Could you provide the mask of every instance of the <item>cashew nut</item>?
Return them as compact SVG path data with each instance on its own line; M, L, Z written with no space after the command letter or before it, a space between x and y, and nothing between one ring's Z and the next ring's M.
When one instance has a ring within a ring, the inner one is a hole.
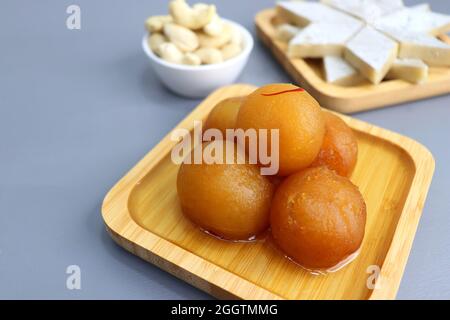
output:
M195 10L204 10L209 7L209 5L204 3L197 3L195 4L191 7Z
M221 51L217 49L213 48L201 48L195 52L200 58L203 64L214 64L223 62L223 57Z
M170 16L154 16L150 17L146 20L145 25L150 34L147 40L149 48L156 54L166 61L173 63L197 66L203 64L216 64L232 58L238 55L242 50L242 35L239 30L232 25L222 20L216 12L216 6L203 3L196 4L191 7L185 0L170 0L169 8L170 12Z
M232 27L228 24L224 24L222 32L217 36L211 36L203 32L198 32L197 34L199 39L200 47L205 48L220 48L222 47L229 42L230 42L232 35Z
M241 46L243 41L242 38L243 38L241 32L236 27L229 25L230 29L231 35L230 43L240 46Z
M276 39L277 39L284 42L288 42L299 33L301 29L293 25L289 24L283 24L279 26L278 26L276 30L276 36L275 34Z
M176 23L192 30L197 30L202 28L211 22L211 21L216 14L216 8L214 5L198 4L191 8L184 0L174 0L169 4L170 13Z
M159 45L158 51L160 54L161 58L169 62L174 63L180 64L181 63L184 56L183 54L177 46L172 43L163 43Z
M151 50L157 54L158 55L160 55L159 51L159 47L161 44L166 42L166 40L165 36L159 33L153 33L148 39L148 44Z
M192 31L184 27L172 23L168 23L164 25L164 33L171 43L175 44L179 49L185 52L191 52L195 50L199 47L199 40L196 34Z
M147 30L151 33L161 32L165 23L169 23L173 20L171 16L153 16L148 18L145 22L145 26Z
M222 55L224 60L228 60L240 54L242 50L240 46L233 43L229 43L231 44L228 44L221 49Z
M220 17L217 15L215 15L210 23L207 24L203 29L203 30L207 35L214 36L219 36L221 32L222 32L224 28L224 24Z
M197 54L193 53L186 53L183 58L182 63L188 65L192 65L196 66L201 65L202 62L200 57Z

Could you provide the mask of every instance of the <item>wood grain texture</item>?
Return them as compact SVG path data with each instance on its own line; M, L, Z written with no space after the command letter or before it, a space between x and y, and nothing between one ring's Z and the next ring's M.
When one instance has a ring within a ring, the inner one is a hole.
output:
M236 243L219 240L202 232L182 215L176 193L176 178L178 166L171 162L170 151L176 143L168 135L113 187L105 198L102 208L103 219L113 239L127 250L201 289L219 298L264 299L391 299L395 298L407 260L434 170L434 159L426 148L411 139L352 118L341 116L357 133L360 152L356 169L351 179L360 189L367 203L368 211L366 234L359 256L345 268L335 273L324 276L314 276L288 260L274 245L269 234L253 243ZM234 85L215 91L176 127L192 130L194 120L204 120L216 103L228 97L247 95L256 87L245 85ZM375 264L381 268L377 289L371 290L366 286L368 277L367 268Z
M450 68L430 68L429 79L425 83L418 85L401 80L384 81L378 85L374 85L366 81L356 86L346 87L327 83L324 79L321 59L291 59L286 55L287 43L275 40L275 25L282 22L277 20L275 9L268 9L258 13L255 19L257 33L260 38L272 52L277 60L291 76L295 82L306 89L320 102L322 106L342 113L351 113L378 108L439 95L450 93ZM440 39L450 44L450 38L443 34Z

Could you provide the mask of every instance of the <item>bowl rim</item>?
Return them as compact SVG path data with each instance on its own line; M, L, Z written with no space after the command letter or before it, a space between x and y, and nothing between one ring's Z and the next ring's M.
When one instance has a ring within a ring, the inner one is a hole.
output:
M155 62L168 68L179 70L197 71L214 70L227 67L236 63L240 60L244 59L249 56L254 46L254 40L250 32L244 27L240 24L235 22L228 19L222 18L225 22L229 23L235 27L242 33L243 39L245 45L241 53L234 57L226 61L220 63L205 65L193 66L181 64L172 63L164 60L159 57L149 48L147 39L150 35L149 31L145 33L142 40L142 46L144 51L149 58Z

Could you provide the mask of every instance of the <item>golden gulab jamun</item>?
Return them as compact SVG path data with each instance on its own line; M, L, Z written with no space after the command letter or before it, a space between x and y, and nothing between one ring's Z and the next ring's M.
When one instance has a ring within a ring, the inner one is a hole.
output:
M286 178L284 177L274 175L270 175L268 176L267 177L272 184L274 185L275 189L280 185L281 185L282 181Z
M310 270L325 270L335 267L352 255L360 248L365 233L366 215L366 206L363 198L359 190L349 179L339 175L325 167L316 167L307 169L286 178L278 188L275 193L271 209L271 228L274 241L285 253L289 257L300 265Z
M329 112L324 111L325 125L326 130L322 146L317 157L311 166L325 166L342 176L349 177L353 171L357 162L358 148L357 140L353 131L341 118Z
M234 161L225 162L227 156L224 155L222 164L218 163L209 164L205 161L201 164L193 164L183 163L179 170L177 180L177 189L182 211L189 219L205 230L221 238L232 240L249 240L266 230L269 226L270 208L274 187L267 177L261 175L259 166L245 162L245 151L237 146L235 142L218 140L197 146L202 149L204 155L207 148L219 150L223 147L224 154L230 151L225 144L232 145ZM243 165L236 160L244 158Z
M224 138L226 135L226 129L235 129L236 121L239 110L245 98L246 97L232 97L234 98L229 98L222 101L217 104L210 113L205 123L205 129L219 129L222 133Z
M305 168L309 167L317 156L322 145L325 132L325 122L321 108L317 101L303 89L291 84L274 84L261 87L247 97L241 107L237 116L236 127L243 129L265 129L269 130L274 129L279 129L279 176L286 176ZM270 155L274 152L269 144L268 148Z

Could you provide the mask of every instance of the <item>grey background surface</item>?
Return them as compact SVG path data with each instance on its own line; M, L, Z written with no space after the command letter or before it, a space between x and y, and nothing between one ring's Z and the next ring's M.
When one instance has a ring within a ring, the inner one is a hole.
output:
M163 0L119 1L104 0L50 1L1 0L0 5L0 298L115 299L203 299L209 296L126 252L112 242L104 229L100 213L102 199L111 187L199 102L178 97L167 91L157 79L140 47L144 19L150 15L166 12L167 3ZM450 136L450 99L449 95L354 115L358 118L412 137L428 147L436 158L436 171L398 296L402 299L428 298L433 299L450 298L450 149L448 143ZM289 82L290 78L258 41L249 63L239 81L259 85L272 82ZM273 5L274 0L244 1L216 0L219 11L223 16L240 22L254 33L253 18L256 12ZM65 25L67 6L74 3L80 5L82 13L82 30L70 32ZM66 267L73 264L80 265L82 273L82 290L66 290ZM430 0L434 10L450 14L450 1ZM406 0L408 5L420 2Z

